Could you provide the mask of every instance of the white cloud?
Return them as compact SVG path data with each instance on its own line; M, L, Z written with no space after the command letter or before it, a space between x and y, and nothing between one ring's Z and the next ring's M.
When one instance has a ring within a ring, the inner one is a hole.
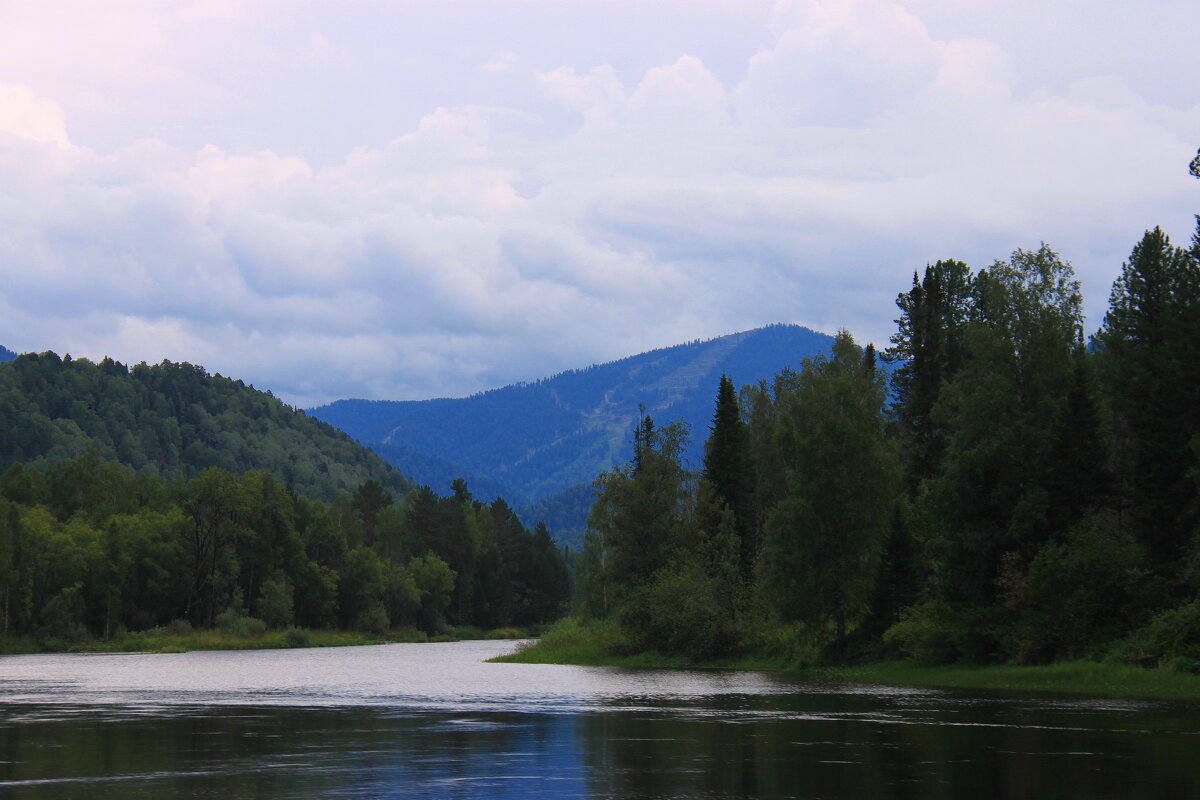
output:
M622 56L616 43L639 42L636 29L613 35L612 59L577 63L525 43L457 42L463 86L441 84L443 96L385 136L363 136L334 158L307 154L304 125L273 131L268 146L197 143L147 130L136 140L106 149L76 132L75 116L97 113L78 86L64 95L0 85L0 345L133 360L186 359L250 381L302 406L347 395L398 398L466 393L669 344L777 321L796 321L829 331L844 326L882 345L890 331L894 296L926 261L955 256L979 265L1045 239L1076 263L1096 320L1119 264L1145 227L1161 223L1182 239L1189 232L1196 187L1185 173L1200 123L1200 98L1153 102L1118 74L1095 74L1033 88L1021 62L981 24L968 36L943 36L924 21L921 3L780 1L753 46L707 58L704 37L654 59ZM165 62L164 79L114 97L111 114L131 113L154 96L172 107L230 108L224 129L235 140L257 112L250 98L317 113L363 72L349 28L302 4L290 29L269 32L255 6L234 3L189 25L228 34L233 62L257 41L308 94L281 81L241 93L196 46L174 59L169 50L182 21L149 5L124 24L149 36L106 75L81 76L79 86L121 85L129 69ZM383 119L435 76L391 61L388 74L363 77L374 91L362 114ZM366 3L345 12L398 18L400 6ZM326 70L296 77L292 53ZM14 72L12 56L0 53L0 81ZM525 5L509 8L520 28Z
M40 97L26 87L0 84L0 135L8 134L32 142L53 144L63 147L70 147L70 142L67 135L65 116L60 106L48 98Z

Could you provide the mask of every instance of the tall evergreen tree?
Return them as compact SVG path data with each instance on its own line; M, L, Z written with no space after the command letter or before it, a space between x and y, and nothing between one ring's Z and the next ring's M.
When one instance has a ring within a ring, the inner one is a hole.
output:
M750 577L758 548L754 533L750 475L748 435L735 388L727 375L722 375L718 390L715 409L709 437L706 442L702 478L708 482L712 489L716 513L710 514L705 526L710 533L714 533L722 521L721 509L727 508L733 513L733 530L739 555L740 571L744 580Z
M1197 457L1190 444L1200 430L1200 375L1197 371L1200 360L1200 226L1191 252L1175 247L1161 228L1148 231L1132 252L1113 287L1109 309L1098 337L1106 387L1114 408L1117 443L1125 500L1133 523L1151 558L1162 564L1175 564L1198 521L1193 485L1188 473L1197 467Z
M892 380L895 410L904 434L905 476L910 491L937 471L944 448L947 433L934 418L932 412L945 382L956 373L963 363L963 332L971 306L973 278L969 267L961 261L941 260L926 268L920 282L914 272L912 289L899 295L896 302L902 314L896 321L898 328L883 358L897 365Z

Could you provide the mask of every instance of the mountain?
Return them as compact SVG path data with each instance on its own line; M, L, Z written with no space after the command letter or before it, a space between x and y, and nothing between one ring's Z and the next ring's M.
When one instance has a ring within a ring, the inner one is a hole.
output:
M309 498L331 500L371 479L401 494L414 487L402 474L346 434L287 405L270 394L190 364L166 362L152 366L142 363L131 368L107 358L98 363L47 353L22 355L0 366L0 471L17 462L61 464L93 449L102 459L120 462L136 470L189 478L214 465L235 473L262 469Z
M633 432L641 407L660 424L680 420L690 425L692 436L688 457L692 467L699 468L721 374L728 374L737 386L770 379L786 366L798 367L804 357L829 352L833 338L797 325L774 325L704 341L695 341L557 375L531 383L515 384L465 398L418 401L343 400L309 411L312 416L332 424L378 452L417 482L448 492L448 478L465 477L476 496L489 496L493 490L512 500L525 519L554 519L578 534L590 503L589 485L600 472L630 458ZM564 528L551 526L560 541L573 539Z
M6 362L14 360L18 357L18 354L0 345L0 363Z

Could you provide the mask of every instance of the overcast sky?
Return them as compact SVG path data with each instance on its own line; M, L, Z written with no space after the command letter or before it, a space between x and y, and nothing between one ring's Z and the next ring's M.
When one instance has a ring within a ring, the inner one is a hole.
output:
M930 260L958 257L978 268L1044 240L1072 263L1084 286L1090 329L1098 325L1120 264L1146 228L1160 225L1180 244L1191 236L1200 188L1186 168L1200 141L1200 4L1192 0L912 0L428 0L206 0L202 3L77 0L0 0L0 345L130 361L186 360L255 384L303 407L345 397L411 399L464 394L681 342L787 321L884 345L893 328L895 297Z

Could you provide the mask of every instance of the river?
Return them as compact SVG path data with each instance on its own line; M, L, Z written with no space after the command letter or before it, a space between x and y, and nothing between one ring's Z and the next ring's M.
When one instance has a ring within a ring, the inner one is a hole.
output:
M1200 704L1079 699L813 682L770 673L642 670L486 663L486 659L513 649L513 642L460 642L340 648L143 655L41 655L0 657L0 797L27 798L449 798L972 798L1200 798Z

